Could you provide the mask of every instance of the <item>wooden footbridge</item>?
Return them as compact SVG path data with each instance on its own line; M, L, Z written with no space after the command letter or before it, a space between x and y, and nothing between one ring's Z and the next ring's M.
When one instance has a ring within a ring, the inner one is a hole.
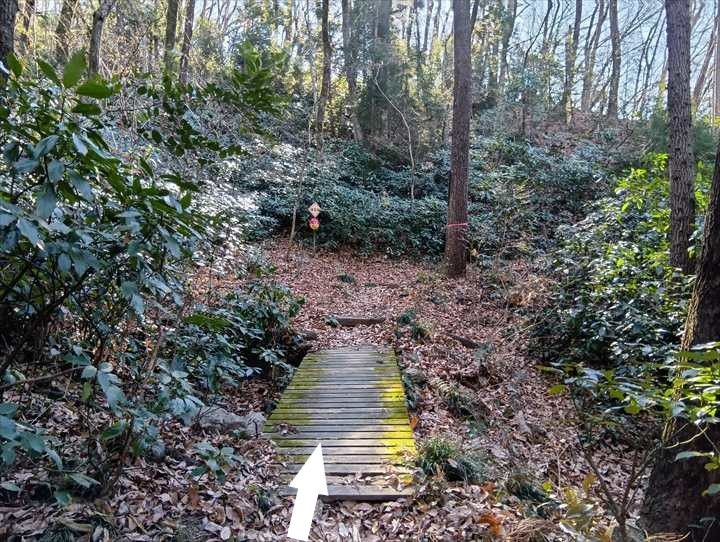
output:
M330 500L387 500L412 495L409 470L403 466L416 450L400 374L394 354L374 347L358 347L314 353L306 356L264 428L264 434L276 443L284 466L283 483L287 494L295 493L287 485L319 442L322 446Z

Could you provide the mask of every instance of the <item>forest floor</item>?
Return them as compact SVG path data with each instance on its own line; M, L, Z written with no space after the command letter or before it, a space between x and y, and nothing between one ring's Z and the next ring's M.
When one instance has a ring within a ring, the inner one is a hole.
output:
M391 540L477 540L486 539L529 540L539 531L557 540L566 539L557 526L563 503L543 498L541 487L557 496L567 488L581 488L588 472L572 425L573 409L567 397L549 395L548 388L554 384L527 354L529 315L542 304L548 283L526 260L498 262L491 270L469 267L467 277L457 281L445 278L436 265L374 257L363 258L348 252L316 252L274 241L263 248L265 256L277 269L275 278L307 301L293 324L299 330L316 332L312 350L368 344L395 348L402 371L412 378L417 395L411 420L420 447L431 437L443 436L453 441L465 452L482 459L483 483L447 482L440 476L418 476L416 498L384 503L320 503L310 540L369 542ZM168 450L161 463L142 458L125 470L112 497L76 502L67 507L29 503L22 507L0 507L0 524L14 524L12 531L32 539L42 533L68 531L87 540L284 540L294 499L277 497L279 467L272 444L263 438L240 439L233 435L168 421L160 428ZM222 395L222 406L239 414L266 410L281 394L269 379L255 378ZM193 444L204 440L220 446L232 446L240 459L222 484L205 476L196 480L189 473L200 461ZM621 446L608 445L597 451L597 464L617 492L629 463ZM383 324L347 328L331 326L330 315L385 316ZM213 278L213 289L231 289L239 280L229 275ZM61 412L53 414L60 431L73 420ZM458 410L458 396L471 399ZM452 336L463 337L465 345Z

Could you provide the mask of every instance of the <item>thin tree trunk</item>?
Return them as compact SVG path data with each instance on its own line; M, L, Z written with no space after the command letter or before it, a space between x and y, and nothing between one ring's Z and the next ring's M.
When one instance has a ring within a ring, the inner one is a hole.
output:
M591 108L593 93L594 72L596 56L603 25L606 18L607 12L605 0L599 0L597 11L598 17L595 28L585 52L585 68L583 78L583 85L581 99L581 109L583 113L589 113Z
M569 126L572 120L572 91L574 84L576 57L582 19L582 0L576 0L575 8L574 25L569 31L565 55L565 79L563 93L561 101L561 107L565 114L566 125Z
M377 2L376 21L376 40L380 52L379 65L373 75L383 93L387 94L388 81L389 77L389 68L392 58L393 53L390 34L390 17L392 10L392 0L380 0ZM378 127L378 131L383 137L387 137L389 130L389 118L387 104L381 93L373 91L372 110L373 124Z
M433 0L428 0L427 5L424 29L422 51L424 54L428 54L428 43L430 30L430 26L432 17L434 4Z
M68 36L72 27L73 19L78 0L64 0L62 6L56 30L56 38L57 42L56 55L57 62L62 65L67 61L69 54Z
M22 15L22 30L20 36L20 40L23 51L27 51L29 44L30 25L35 12L36 0L25 0Z
M618 119L618 103L619 87L621 64L621 42L618 18L618 0L609 0L609 15L611 38L611 51L612 67L609 92L607 114L610 119Z
M100 5L93 15L93 20L90 38L88 70L89 74L97 74L100 70L102 35L105 21L113 7L116 0L101 0Z
M676 460L677 453L686 452L699 454L716 453L720 437L720 423L710 424L702 435L689 420L674 420L665 429L665 447L652 470L642 509L643 524L652 533L663 532L692 533L688 540L720 540L720 499L702 494L712 484L720 483L720 470L710 471L703 468L702 461L697 459ZM720 146L716 156L715 168L705 222L704 237L698 263L693 293L691 297L681 349L685 351L696 345L720 341ZM703 524L702 518L715 518Z
M177 20L179 5L179 0L168 0L166 15L166 25L165 40L164 44L165 48L164 59L165 70L172 73L174 66L174 51L176 42Z
M442 0L437 0L437 7L433 21L432 28L432 33L429 46L431 51L432 50L440 28L440 18L442 11Z
M321 24L321 38L323 49L323 63L322 78L316 115L316 132L319 136L318 141L322 142L322 138L324 121L325 111L329 97L331 80L331 58L332 52L329 34L329 0L319 0L321 3L320 12Z
M186 9L183 41L181 50L180 73L180 82L183 84L187 84L189 77L189 60L191 45L193 31L195 4L195 0L186 0Z
M720 117L720 0L718 0L716 8L717 13L716 20L716 35L717 37L715 47L715 58L714 62L715 66L714 75L714 88L713 113L714 121L717 122Z
M517 14L517 0L508 0L507 12L504 14L502 24L503 31L502 38L502 45L500 55L500 62L499 85L500 89L503 89L507 78L508 68L508 54L510 41L514 31Z
M354 139L357 143L363 141L363 135L358 116L357 105L357 82L356 61L355 46L353 42L353 36L351 24L351 19L352 7L349 0L342 0L341 4L342 12L342 30L343 42L344 64L348 86L348 104L350 115Z
M690 0L666 0L668 59L668 111L669 155L668 164L670 183L670 264L686 273L693 273L693 263L688 251L695 219L694 188L694 164L691 133L692 125L690 83Z
M0 61L5 62L9 53L14 53L14 35L15 23L18 7L16 0L4 0L0 5ZM0 69L0 83L4 82L5 74Z
M470 7L469 0L453 0L454 56L453 123L452 129L451 172L448 207L448 222L446 230L446 246L445 253L448 277L457 277L465 275L467 255L466 238L468 215L469 136L471 109L471 46Z
M708 72L715 48L715 44L717 37L716 33L717 25L717 20L720 15L717 15L709 40L707 50L700 68L696 82L693 91L693 102L696 109L699 108L701 102L705 91Z

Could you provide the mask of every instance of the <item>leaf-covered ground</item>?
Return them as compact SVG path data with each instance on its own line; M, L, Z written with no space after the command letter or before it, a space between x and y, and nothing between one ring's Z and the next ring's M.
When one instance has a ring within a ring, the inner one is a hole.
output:
M287 246L281 242L264 247L265 257L277 267L276 277L307 300L294 326L317 334L312 350L363 344L393 347L416 396L412 420L419 444L439 435L454 441L466 452L482 459L482 483L445 482L441 476L423 476L418 469L416 498L386 503L320 503L310 539L328 541L443 540L478 540L483 539L532 540L533 532L564 539L558 524L564 508L558 497L566 487L581 487L588 473L571 426L572 408L565 398L547 393L551 383L526 354L528 316L542 303L545 281L526 261L501 262L489 269L470 268L466 279L447 280L436 265L319 251ZM28 498L22 507L0 505L0 540L11 533L33 539L50 535L89 540L284 540L294 500L277 496L279 468L272 445L262 438L245 439L168 421L161 430L168 449L162 461L139 459L124 471L113 497L97 495L62 509L48 498ZM204 440L220 446L232 446L243 459L222 484L205 476L197 480L189 473L201 462L193 445ZM270 409L281 393L269 380L255 379L223 394L222 406L239 414ZM609 444L597 452L598 464L610 481L621 480L627 467L622 448ZM74 419L71 411L38 395L37 411L48 409L57 434L64 434L72 446ZM350 328L334 327L331 315L384 316L384 324ZM213 277L213 288L231 288L236 280L231 274Z

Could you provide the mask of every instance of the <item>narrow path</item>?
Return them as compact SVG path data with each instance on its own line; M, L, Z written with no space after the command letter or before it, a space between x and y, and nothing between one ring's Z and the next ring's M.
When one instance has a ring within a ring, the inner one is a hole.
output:
M412 494L409 471L402 467L405 457L416 449L409 421L405 395L394 353L367 346L325 351L308 355L303 361L277 407L266 423L265 434L275 442L285 465L282 482L287 483L298 470L318 443L322 443L330 500L388 500Z

